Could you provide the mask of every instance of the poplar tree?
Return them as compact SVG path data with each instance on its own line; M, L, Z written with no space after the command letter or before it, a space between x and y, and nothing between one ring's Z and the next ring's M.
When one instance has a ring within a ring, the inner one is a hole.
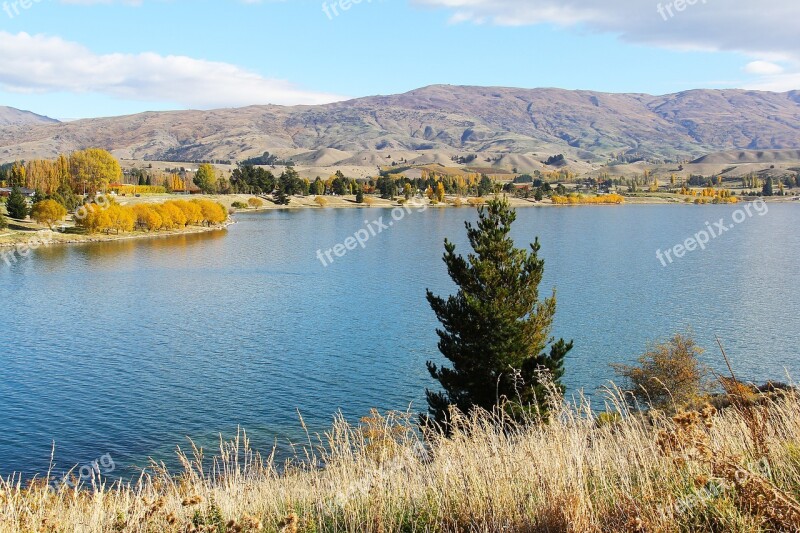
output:
M556 342L550 335L556 307L555 290L549 298L539 300L539 287L544 271L544 261L539 258L540 245L537 237L530 250L516 249L509 233L517 215L505 199L495 198L479 210L477 226L466 223L467 234L473 251L466 258L456 254L456 245L446 239L444 259L449 275L458 287L457 293L444 299L427 290L427 299L442 326L437 332L439 338L438 349L453 366L441 367L431 362L427 363L428 370L444 390L440 392L427 391L430 418L446 426L450 404L466 414L477 407L489 410L502 404L508 414L516 418L534 414L546 415L546 392L540 370L548 371L554 384L563 393L564 359L574 344L561 339Z

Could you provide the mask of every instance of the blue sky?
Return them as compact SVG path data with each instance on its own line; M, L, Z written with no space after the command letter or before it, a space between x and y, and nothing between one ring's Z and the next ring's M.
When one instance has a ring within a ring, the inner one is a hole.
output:
M660 3L647 0L452 0L364 0L343 11L340 1L328 0L328 17L320 0L259 1L255 0L30 0L29 7L0 0L0 103L60 118L120 115L150 110L228 107L256 104L318 103L359 96L398 93L434 83L560 88L662 94L688 89L734 87L777 90L800 88L798 40L783 21L797 20L800 10L793 0L773 0L759 8L743 0L671 0Z

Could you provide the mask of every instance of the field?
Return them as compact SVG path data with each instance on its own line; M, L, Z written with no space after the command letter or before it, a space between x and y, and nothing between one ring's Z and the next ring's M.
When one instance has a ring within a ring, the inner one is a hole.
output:
M312 436L297 448L297 459L281 466L249 449L245 434L222 446L213 460L197 448L181 456L186 471L171 475L155 464L134 485L118 486L99 485L78 492L63 484L56 490L42 482L27 487L10 479L0 485L0 531L174 531L341 531L364 532L427 531L669 532L674 531L798 531L800 513L800 400L792 394L751 399L750 403L718 412L711 407L670 418L658 413L643 415L629 411L617 391L607 391L605 412L593 412L586 401L572 406L555 397L556 410L549 424L530 423L503 427L498 419L485 413L461 421L449 440L436 432L421 438L410 415L371 413L355 427L339 420L326 435Z

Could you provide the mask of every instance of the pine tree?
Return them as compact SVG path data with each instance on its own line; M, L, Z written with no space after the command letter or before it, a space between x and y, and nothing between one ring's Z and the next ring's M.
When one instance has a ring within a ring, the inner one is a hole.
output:
M273 198L274 202L278 205L289 205L290 199L288 195L282 187L278 187L273 194Z
M509 233L517 215L505 199L495 198L479 211L477 227L467 222L467 234L474 253L466 258L455 254L455 244L446 240L444 259L450 276L459 288L457 294L444 299L427 291L427 299L443 327L438 331L440 352L452 363L452 368L438 366L431 362L427 364L430 375L442 385L444 392L427 391L430 415L437 423L446 423L449 404L466 413L476 407L490 410L499 403L505 403L506 410L514 416L537 412L546 413L545 399L546 393L539 377L540 368L549 371L556 386L564 390L560 382L564 374L563 363L573 344L562 339L555 343L550 334L557 303L555 295L540 301L538 288L544 272L544 261L538 258L540 247L538 239L531 246L531 252L515 248Z
M364 196L363 189L359 188L356 194L356 203L360 204L364 203Z
M27 201L18 187L13 187L6 205L9 216L14 219L23 220L27 218L29 210Z
M769 177L763 187L762 191L762 195L765 196L773 196L774 194L773 183L773 178Z

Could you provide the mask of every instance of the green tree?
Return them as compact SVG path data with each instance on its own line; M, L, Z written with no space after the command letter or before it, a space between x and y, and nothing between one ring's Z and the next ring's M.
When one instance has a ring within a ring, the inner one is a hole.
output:
M62 184L54 194L50 195L49 199L53 199L62 205L70 212L75 210L82 204L81 200L68 185Z
M364 203L364 196L363 189L359 188L356 194L356 203L360 204Z
M212 194L216 192L216 184L217 178L215 169L212 165L206 163L199 166L198 170L193 179L194 184L205 194Z
M22 194L18 187L13 187L6 205L9 216L14 219L23 220L27 218L29 211L27 200Z
M769 177L763 187L762 191L762 195L765 196L773 196L774 194L774 186L772 177Z
M481 197L485 196L489 194L493 191L493 183L491 179L486 175L482 175L480 181L478 185L478 196Z
M47 198L44 194L40 189L37 189L34 194L33 198L32 199L32 204L36 205L35 204L43 201L47 199Z
M561 339L556 342L550 336L556 305L555 291L550 297L540 301L538 288L544 272L544 261L537 256L541 246L537 239L529 251L516 249L509 233L517 215L505 199L495 198L479 210L477 227L466 223L467 234L474 253L465 258L456 254L454 244L446 240L444 259L449 275L459 288L456 295L443 299L427 290L427 299L442 326L437 332L439 339L438 347L443 356L452 363L452 367L440 367L429 361L427 365L431 376L441 384L443 392L427 391L430 416L440 423L447 422L448 406L453 405L466 414L475 407L490 410L501 402L513 417L538 411L546 415L546 391L542 382L540 370L548 370L554 384L563 391L561 381L565 356L574 345Z
M8 223L6 218L0 211L0 229L5 229L8 227Z
M381 198L386 199L393 199L397 195L398 191L398 187L396 182L393 178L386 176L381 177L377 180L376 187L381 193Z

